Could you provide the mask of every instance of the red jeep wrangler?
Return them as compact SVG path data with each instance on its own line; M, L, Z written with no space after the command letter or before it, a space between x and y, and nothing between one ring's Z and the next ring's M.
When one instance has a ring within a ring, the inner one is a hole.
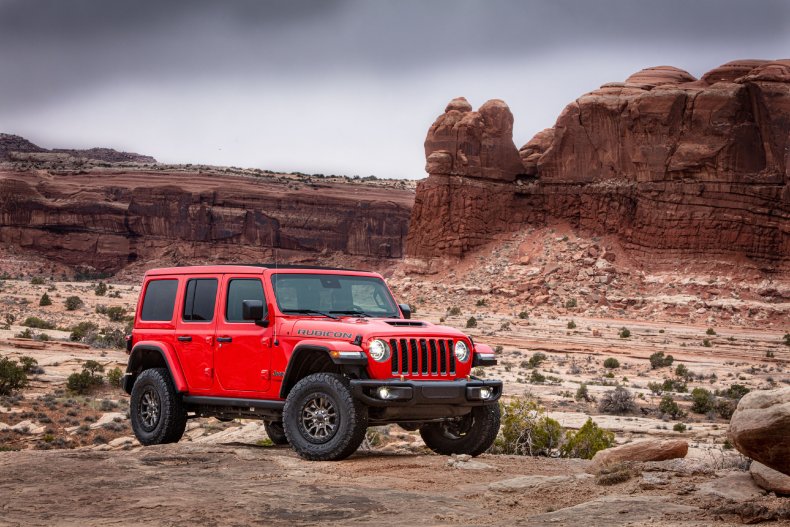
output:
M397 305L382 277L375 273L323 268L231 265L183 267L150 270L145 276L131 335L128 339L129 362L122 386L131 395L130 414L134 434L143 445L177 442L183 435L187 418L213 416L223 420L251 417L264 420L267 433L275 444L290 444L301 457L312 460L340 460L352 454L363 441L367 426L396 423L408 430L418 430L427 445L439 454L480 454L489 448L498 433L500 417L497 401L502 393L502 381L478 379L470 374L473 367L497 364L492 350L452 328L411 320L408 305Z

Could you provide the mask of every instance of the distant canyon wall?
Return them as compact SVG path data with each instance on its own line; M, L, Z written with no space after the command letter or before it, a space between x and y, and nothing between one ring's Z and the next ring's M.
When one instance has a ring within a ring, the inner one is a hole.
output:
M610 83L569 103L552 128L543 131L518 150L512 140L513 117L504 101L488 101L475 112L463 97L452 100L430 128L425 141L427 179L419 183L405 251L415 258L460 257L491 240L493 236L557 218L596 234L614 234L637 255L660 259L721 257L736 260L744 257L768 271L790 264L790 60L770 61L751 60L730 62L703 75L699 80L682 70L668 66L645 69L620 83Z

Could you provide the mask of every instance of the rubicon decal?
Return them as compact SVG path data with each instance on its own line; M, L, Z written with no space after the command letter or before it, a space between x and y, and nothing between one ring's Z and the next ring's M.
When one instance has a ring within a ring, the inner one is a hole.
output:
M352 339L353 337L352 333L340 332L326 331L307 329L299 329L297 332L298 335L310 336L323 337L329 337L347 339Z

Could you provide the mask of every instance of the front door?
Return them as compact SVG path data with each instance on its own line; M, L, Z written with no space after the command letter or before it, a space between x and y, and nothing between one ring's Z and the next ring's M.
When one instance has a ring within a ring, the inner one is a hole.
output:
M218 278L209 276L190 278L186 283L183 298L183 302L177 318L175 347L190 391L206 391L211 389L213 384L214 337L216 323L218 319L216 305L218 286Z
M222 286L221 313L219 317L216 330L215 363L217 378L220 388L227 391L264 392L270 388L270 366L272 350L271 328L264 328L242 318L242 301L247 300L261 300L267 306L261 279L257 277L225 275Z

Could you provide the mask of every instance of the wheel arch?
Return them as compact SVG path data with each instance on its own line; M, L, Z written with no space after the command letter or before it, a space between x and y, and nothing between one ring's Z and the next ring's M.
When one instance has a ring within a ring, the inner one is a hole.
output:
M153 368L165 368L169 373L177 392L183 393L188 390L186 381L174 351L164 343L143 341L135 345L130 354L125 375L123 379L123 387L127 394L131 394L135 379L143 371Z

